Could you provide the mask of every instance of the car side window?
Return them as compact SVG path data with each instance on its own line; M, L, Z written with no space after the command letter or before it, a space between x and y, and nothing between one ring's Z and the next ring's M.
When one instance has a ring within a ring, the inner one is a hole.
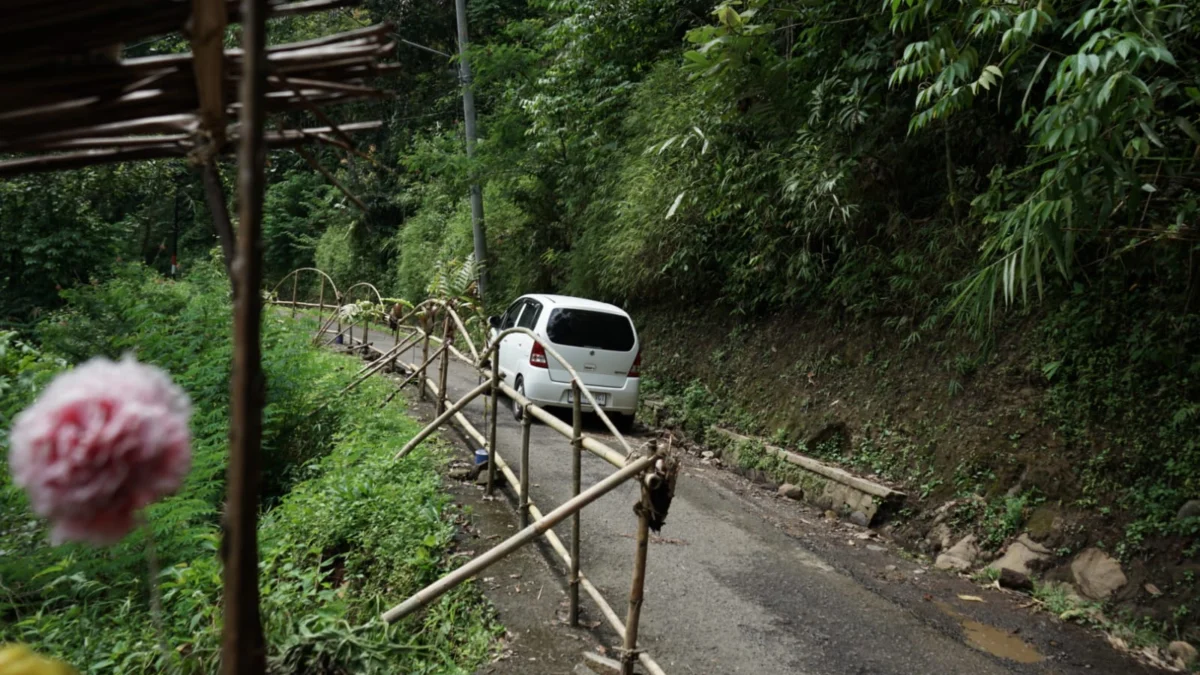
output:
M505 313L502 319L500 329L505 330L513 327L516 323L522 307L524 306L525 302L524 300L518 300L511 305Z
M521 315L517 325L520 327L533 330L536 325L542 309L541 303L532 300L528 300L524 311Z

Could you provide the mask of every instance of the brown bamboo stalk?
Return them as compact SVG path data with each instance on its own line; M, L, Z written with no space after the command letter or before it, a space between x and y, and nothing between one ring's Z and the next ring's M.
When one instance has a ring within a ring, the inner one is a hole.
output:
M292 311L291 318L295 318L297 310L296 301L297 303L298 281L298 274L293 274L292 305Z
M416 369L404 380L397 386L396 390L391 393L385 400L380 407L386 406L392 400L402 391L403 387L413 380L423 375L423 367L426 366L441 355L448 348L444 345L425 361L421 368ZM424 386L419 388L423 390Z
M633 675L634 664L637 659L637 640L640 622L640 615L644 594L645 571L648 549L650 504L647 487L643 483L640 487L641 500L637 510L638 520L635 555L626 621L622 655L622 675Z
M200 126L210 136L213 149L217 151L223 146L225 137L224 64L223 40L227 19L225 0L192 0L192 13L190 29L195 85L199 102Z
M529 454L532 419L527 410L522 416L522 434L519 500L519 507L522 529L529 525L531 502L529 492L530 471L529 462Z
M394 346L382 355L381 358L364 366L353 375L355 379L369 371L374 372L381 361L388 359L397 354L402 350L418 340L420 336L415 334L408 338L403 342L396 342Z
M459 400L442 412L431 422L404 445L401 449L393 458L399 460L408 454L439 427L468 405L472 400L486 392L491 385L490 382L485 382L470 391ZM444 395L445 390L441 388L439 396Z
M227 502L228 524L225 568L221 667L223 675L262 675L265 671L265 651L259 604L257 538L258 484L264 395L260 345L262 264L261 224L265 186L265 142L263 133L266 62L265 56L267 0L244 0L242 38L247 57L241 84L241 99L245 102L240 119L242 133L239 163L239 187L238 276L239 294L235 300L231 438Z
M232 283L234 277L233 264L236 255L235 238L218 166L213 160L204 164L201 171L206 201L211 214L214 229L218 237L222 250L224 264ZM233 283L234 297L238 295L237 283Z
M429 604L456 586L473 577L508 555L535 540L566 518L611 491L650 466L656 458L652 456L639 458L562 505L521 531L490 550L418 592L399 605L385 612L382 617L387 623L393 623Z
M424 335L422 350L422 364L420 367L420 381L423 382L427 379L427 372L429 361L430 336L428 331L432 328L432 313L419 319L424 324L423 337ZM425 401L425 386L419 386L419 401Z
M569 583L569 622L572 627L579 627L579 579L581 536L581 514L577 511L572 515L571 534L571 560ZM573 418L572 455L572 497L579 496L581 488L581 466L583 433L582 428L582 410L580 385L577 381L572 381Z
M439 378L439 395L436 409L439 416L445 410L447 398L447 385L449 362L449 353L447 348L443 353L440 365ZM450 344L451 328L450 317L448 311L443 321L442 344L448 348Z
M491 417L489 421L488 452L488 472L486 493L489 497L493 495L494 486L496 475L496 463L495 459L497 452L496 444L497 440L497 421L498 415L500 372L499 366L500 346L497 345L492 355L492 365L490 381L491 387L490 403L491 407Z
M319 302L318 325L322 324L324 312L324 297L325 279L324 275L318 275L320 278Z

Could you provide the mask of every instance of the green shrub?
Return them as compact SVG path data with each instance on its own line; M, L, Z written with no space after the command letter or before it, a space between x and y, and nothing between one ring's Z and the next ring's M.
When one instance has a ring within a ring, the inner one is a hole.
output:
M263 359L268 391L263 434L265 512L260 522L262 612L273 670L280 673L467 673L486 656L495 626L473 588L459 588L420 616L387 628L377 618L383 608L437 578L454 530L446 514L450 504L440 489L437 454L423 449L399 463L390 460L395 444L411 436L418 427L397 404L381 411L375 404L391 387L375 379L332 401L316 416L310 413L348 383L352 370L342 358L310 347L306 335L280 314L268 311L264 317ZM213 672L218 668L221 568L217 554L227 452L230 351L228 286L220 269L211 264L195 271L184 282L167 281L136 265L120 269L112 281L67 292L68 306L39 327L46 353L66 353L74 362L93 354L117 355L136 346L139 358L166 368L193 399L193 469L180 493L147 509L146 517L158 560L163 611L162 634L156 632L149 609L146 527L114 547L47 546L45 526L30 513L24 493L0 476L0 524L6 552L0 558L0 641L24 641L92 673ZM50 356L0 335L0 412L10 419L67 360Z

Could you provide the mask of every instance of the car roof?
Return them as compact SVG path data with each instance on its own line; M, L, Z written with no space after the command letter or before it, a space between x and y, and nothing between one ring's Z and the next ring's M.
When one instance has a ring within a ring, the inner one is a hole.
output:
M614 313L628 318L628 314L620 308L614 305L593 300L569 296L549 294L528 294L521 297L540 301L547 305L556 307L593 310Z

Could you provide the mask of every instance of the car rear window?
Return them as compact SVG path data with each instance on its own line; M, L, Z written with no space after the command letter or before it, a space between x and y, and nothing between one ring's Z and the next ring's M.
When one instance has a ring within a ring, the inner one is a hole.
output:
M620 315L605 312L577 309L559 308L552 312L547 323L547 337L555 344L566 346L624 352L632 351L635 343L635 335L629 319Z

